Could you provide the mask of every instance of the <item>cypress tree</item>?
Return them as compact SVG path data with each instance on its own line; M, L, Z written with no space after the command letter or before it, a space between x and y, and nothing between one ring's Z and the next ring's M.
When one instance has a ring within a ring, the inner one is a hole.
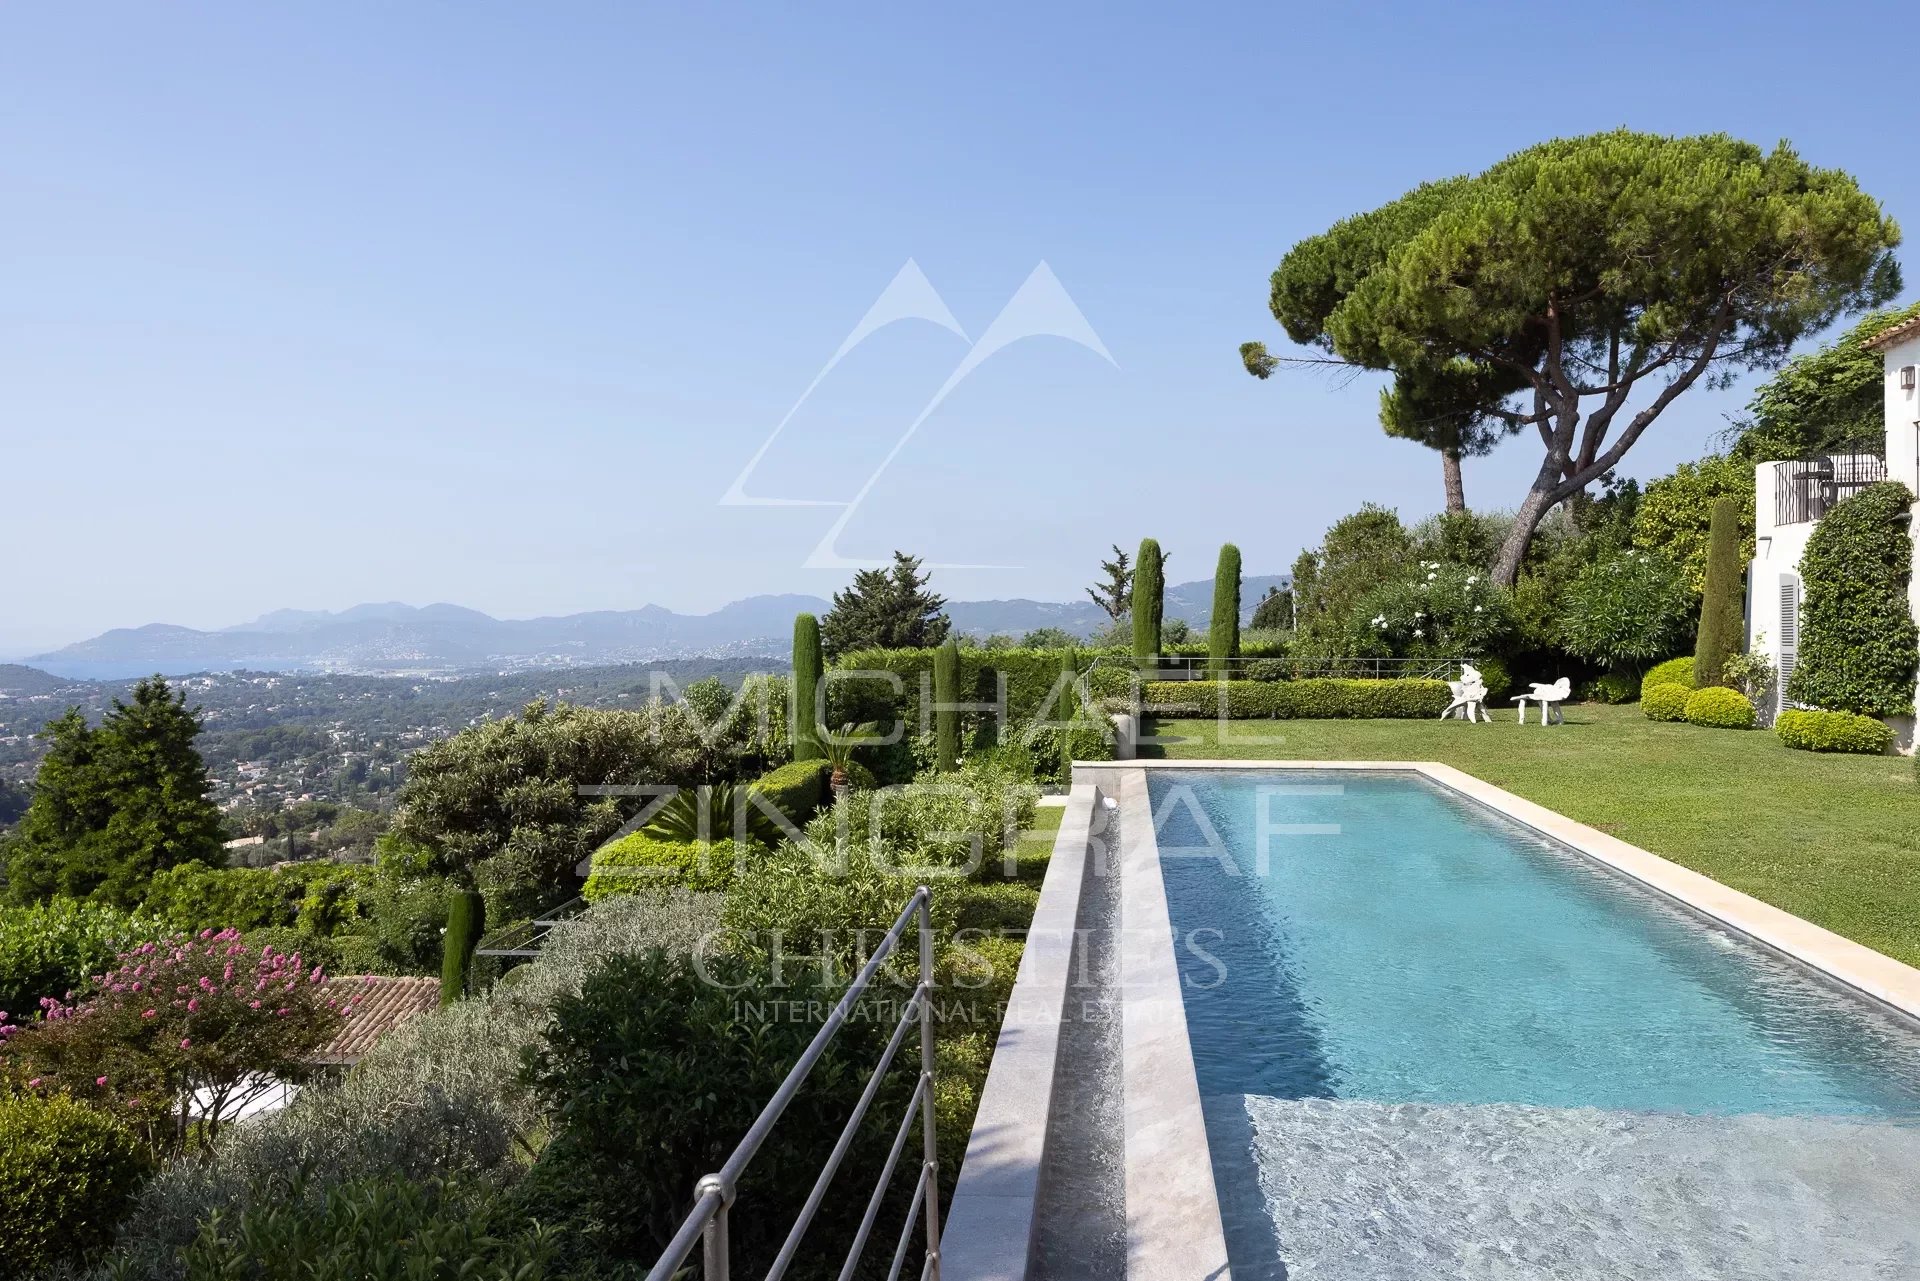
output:
M815 615L800 612L795 618L792 663L792 703L790 714L793 757L797 761L825 759L824 749L819 739L817 697L823 667L820 629Z
M464 994L472 956L484 929L485 913L484 898L475 890L456 890L450 896L447 922L443 939L443 958L439 1004L443 1007L453 1004Z
M1134 573L1132 603L1133 648L1136 659L1144 660L1158 657L1161 645L1161 630L1164 604L1163 557L1157 540L1146 538L1140 544Z
M1226 660L1237 656L1239 651L1239 618L1241 599L1241 555L1235 544L1224 544L1219 554L1214 582L1212 609L1208 634L1210 675L1217 681L1229 678L1229 665Z
M1741 537L1738 508L1733 498L1716 499L1711 510L1706 571L1695 656L1695 685L1700 688L1724 684L1723 669L1726 660L1741 649L1743 640L1742 571L1740 560Z
M959 682L959 654L956 642L949 638L935 650L933 666L937 757L937 770L942 773L954 772L958 764L958 735L957 714L954 710Z
M1063 651L1061 676L1065 679L1062 704L1056 711L1055 719L1065 724L1060 734L1060 783L1071 785L1076 729L1084 714L1080 704L1076 686L1078 675L1076 650L1070 646Z

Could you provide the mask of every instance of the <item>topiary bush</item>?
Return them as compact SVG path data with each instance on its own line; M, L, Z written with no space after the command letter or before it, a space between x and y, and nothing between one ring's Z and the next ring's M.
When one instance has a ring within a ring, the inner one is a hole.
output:
M1706 686L1725 684L1723 664L1742 649L1744 628L1744 600L1742 540L1740 506L1733 498L1723 497L1714 502L1711 510L1709 540L1695 651L1695 684Z
M750 789L763 801L784 816L788 823L796 827L803 827L826 801L830 768L824 758L789 762L751 782Z
M739 868L750 858L764 857L764 851L729 840L716 840L705 846L698 842L664 840L638 831L610 844L594 854L591 871L582 892L589 903L597 903L613 895L681 887L698 891L721 891L731 885Z
M1753 704L1743 693L1723 686L1709 686L1692 692L1684 703L1684 715L1687 722L1701 727L1731 729L1751 729L1756 725L1757 714Z
M1643 700L1649 690L1661 685L1677 685L1690 690L1694 687L1694 656L1688 655L1669 659L1651 667L1641 679L1640 693Z
M1690 687L1672 683L1664 683L1645 689L1641 699L1641 708L1648 719L1657 721L1676 722L1685 720L1687 703L1693 692Z
M475 948L485 931L485 902L478 890L458 889L449 895L447 926L443 938L440 1002L443 1007L453 1003L465 995L469 970Z
M1868 487L1838 504L1815 526L1800 564L1804 588L1797 662L1785 695L1793 702L1872 716L1905 715L1914 711L1915 672L1920 643L1908 596L1914 549L1908 527L1913 496L1903 484L1885 481Z
M1136 560L1132 591L1131 625L1134 657L1143 660L1155 657L1161 652L1164 602L1164 563L1160 545L1153 538L1145 538L1140 544Z
M1222 547L1218 558L1213 588L1213 599L1208 632L1209 674L1213 679L1227 679L1230 674L1230 659L1238 656L1242 563L1241 552L1230 542Z
M1781 712L1775 721L1775 732L1787 747L1799 750L1876 755L1884 755L1892 748L1894 737L1892 729L1884 723L1871 717L1840 711L1787 709Z
M792 651L791 707L789 712L792 740L792 758L797 761L823 759L824 753L818 737L819 714L818 689L823 668L822 645L818 620L812 613L796 614Z
M29 1277L60 1264L81 1264L107 1244L150 1165L145 1150L133 1134L105 1114L62 1095L38 1096L0 1094L0 1267L7 1276Z
M958 713L955 706L959 702L960 664L957 644L951 637L936 650L933 669L935 710L936 766L940 773L949 773L957 768L959 755Z

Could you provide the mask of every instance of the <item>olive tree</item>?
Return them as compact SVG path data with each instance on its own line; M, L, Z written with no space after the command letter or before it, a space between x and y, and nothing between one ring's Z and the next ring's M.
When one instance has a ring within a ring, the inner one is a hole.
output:
M1270 309L1293 341L1320 349L1333 363L1390 372L1380 415L1387 430L1443 451L1475 452L1511 434L1533 432L1541 443L1542 459L1492 568L1495 581L1511 586L1541 518L1614 468L1674 399L1699 382L1720 383L1739 370L1777 366L1796 341L1850 312L1885 302L1898 292L1897 227L1847 173L1810 166L1783 142L1770 152L1721 134L1674 138L1622 130L1535 145L1475 175L1432 183L1293 246L1271 278ZM1256 342L1241 348L1248 369L1261 377L1281 361Z

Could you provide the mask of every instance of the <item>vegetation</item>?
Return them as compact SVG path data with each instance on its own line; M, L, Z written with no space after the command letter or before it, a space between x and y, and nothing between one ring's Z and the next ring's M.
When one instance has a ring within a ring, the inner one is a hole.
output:
M1894 739L1893 730L1883 722L1874 718L1847 712L1785 709L1777 717L1774 728L1781 742L1790 748L1816 752L1834 752L1883 756L1891 749Z
M1643 699L1652 688L1662 685L1677 685L1689 690L1695 687L1694 670L1695 658L1691 655L1682 655L1657 664L1647 670L1640 684L1640 691Z
M485 930L485 906L483 897L474 890L456 890L449 897L446 931L444 935L440 998L442 1006L451 1004L465 994L474 951Z
M1754 396L1731 450L1733 458L1746 466L1750 484L1752 463L1845 451L1869 442L1878 449L1884 437L1884 366L1881 354L1864 349L1864 342L1881 331L1920 315L1920 302L1905 307L1871 312L1819 349L1788 361Z
M1561 640L1569 652L1615 670L1634 668L1671 654L1684 642L1691 608L1677 565L1660 553L1640 551L1618 554L1588 565L1569 587L1560 623Z
M1510 724L1470 733L1454 721L1290 721L1281 743L1220 736L1213 721L1163 720L1150 724L1143 754L1194 757L1330 760L1427 760L1442 761L1910 964L1920 964L1920 886L1915 851L1920 850L1920 797L1909 760L1790 751L1772 734L1707 733L1688 725L1650 722L1631 707L1569 706L1564 727L1523 733Z
M1732 500L1723 498L1714 502L1695 653L1695 683L1701 687L1721 685L1725 681L1724 664L1744 647L1744 561L1741 552L1738 508Z
M1429 718L1437 716L1451 701L1451 692L1445 681L1409 678L1385 680L1309 678L1271 682L1251 681L1189 681L1147 682L1141 690L1144 709L1159 714L1224 714L1229 718L1329 719L1334 718Z
M943 773L949 773L957 768L959 756L958 724L959 678L959 656L957 648L950 641L935 649L933 665L934 691L934 712L936 743L936 768Z
M104 1248L151 1164L143 1147L127 1129L103 1113L62 1095L13 1094L0 1087L0 1240L5 1242L4 1270L8 1277L30 1277L61 1264L83 1264Z
M927 590L919 559L895 551L891 570L869 569L857 571L850 587L832 596L832 607L819 624L827 657L836 657L851 650L872 647L933 647L946 639L952 623L944 612L945 599Z
M819 693L823 664L822 642L819 623L811 613L799 613L795 620L792 656L792 706L790 712L790 724L792 728L792 756L795 761L819 760L823 754L817 731L822 712Z
M1633 545L1643 550L1661 553L1678 562L1689 591L1697 595L1705 589L1712 514L1721 500L1731 500L1736 511L1738 563L1742 566L1753 558L1755 549L1755 477L1752 465L1717 455L1678 465L1672 473L1650 482L1635 504L1631 524Z
M1756 710L1752 702L1741 692L1724 686L1707 686L1696 690L1687 697L1684 706L1684 718L1689 724L1711 728L1738 729L1752 729L1756 722Z
M1814 528L1801 561L1803 591L1798 658L1786 695L1796 703L1881 717L1908 714L1914 710L1915 672L1920 653L1920 629L1916 629L1908 599L1908 583L1913 567L1913 544L1908 525L1913 495L1897 481L1868 486L1837 505Z
M1216 679L1226 679L1230 673L1228 660L1239 655L1241 580L1241 556L1238 548L1230 543L1221 548L1215 573L1213 597L1208 636L1211 675Z
M1643 688L1640 705L1645 717L1655 721L1678 722L1687 720L1687 707L1693 691L1690 687L1668 682Z
M1131 597L1134 574L1131 561L1127 553L1115 543L1112 547L1113 559L1101 561L1100 567L1104 576L1100 582L1086 589L1088 597L1116 624L1126 617L1131 607ZM1026 644L1029 648L1037 646Z
M1132 586L1132 640L1134 657L1147 660L1161 653L1164 601L1164 557L1156 540L1147 537L1140 544Z
M108 969L121 951L163 932L158 922L101 903L57 898L46 903L20 907L0 907L0 1024L6 1023L9 1010L24 1020L44 996L67 1000L92 977Z
M186 862L218 862L224 835L219 813L208 797L212 786L204 763L194 746L201 719L159 676L136 685L131 703L119 701L96 729L75 709L47 729L48 746L30 805L7 852L8 891L16 902L43 901L55 895L96 898L127 909L138 904L154 874Z
M1536 529L1549 510L1606 476L1674 399L1699 381L1780 362L1796 341L1849 312L1884 302L1898 290L1896 225L1844 172L1812 168L1784 144L1769 152L1723 135L1672 138L1622 130L1534 145L1477 175L1434 182L1293 247L1272 276L1270 307L1290 338L1352 364L1394 374L1380 414L1387 429L1440 450L1468 450L1506 433L1539 432L1544 455L1492 567L1497 583L1515 585ZM1274 363L1258 343L1241 349L1248 368L1260 374Z

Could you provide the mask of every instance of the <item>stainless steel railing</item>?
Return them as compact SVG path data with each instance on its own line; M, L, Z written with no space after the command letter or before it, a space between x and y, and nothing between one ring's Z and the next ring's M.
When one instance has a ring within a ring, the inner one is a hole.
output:
M730 1218L742 1175L876 974L903 939L909 924L917 921L919 933L919 976L915 991L798 1216L766 1275L766 1281L780 1281L796 1256L802 1240L910 1028L917 1021L920 1031L921 1072L840 1274L840 1281L849 1281L861 1259L918 1113L922 1132L922 1165L887 1277L897 1278L908 1254L917 1220L925 1220L925 1257L921 1281L938 1281L940 1236L934 1090L935 1045L932 1019L933 953L929 887L920 886L774 1094L719 1171L702 1177L695 1186L695 1204L646 1280L668 1281L701 1244L704 1281L732 1281Z

